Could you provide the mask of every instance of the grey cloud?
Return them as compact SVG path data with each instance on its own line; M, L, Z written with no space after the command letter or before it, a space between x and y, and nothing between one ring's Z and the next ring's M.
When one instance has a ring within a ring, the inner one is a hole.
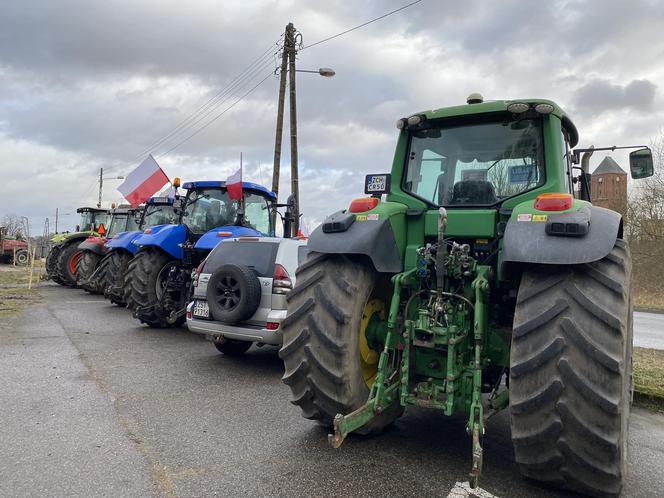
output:
M596 79L588 82L577 90L574 97L574 104L579 110L597 114L613 109L630 108L641 110L651 109L654 103L657 85L647 80L634 80L625 85L613 84L609 81Z

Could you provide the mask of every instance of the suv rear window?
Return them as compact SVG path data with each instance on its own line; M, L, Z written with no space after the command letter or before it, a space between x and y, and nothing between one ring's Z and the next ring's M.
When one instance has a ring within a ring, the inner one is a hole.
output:
M204 268L205 273L212 273L225 264L231 264L250 267L256 271L259 277L263 277L272 278L274 274L275 261L278 248L278 242L238 241L228 241L221 243L212 251Z

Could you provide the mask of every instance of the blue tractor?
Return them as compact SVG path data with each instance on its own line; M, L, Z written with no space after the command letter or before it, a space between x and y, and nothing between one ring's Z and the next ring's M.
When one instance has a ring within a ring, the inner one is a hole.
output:
M124 276L129 263L139 249L138 245L134 243L135 239L143 234L145 228L157 225L169 224L178 222L178 216L175 212L173 206L175 198L169 197L152 197L147 201L145 206L135 213L135 220L138 230L120 232L112 236L105 244L106 253L99 265L97 275L98 291L113 303L119 306L125 306L124 293Z
M242 183L243 195L241 201L230 200L224 181L200 181L184 183L183 187L188 193L174 204L179 214L179 223L159 225L148 228L134 241L140 248L129 264L124 283L124 300L139 320L152 327L167 327L184 323L187 304L191 295L192 282L191 273L218 243L227 238L243 236L274 236L273 212L276 208L276 195L261 185L248 182ZM289 219L288 209L285 219Z

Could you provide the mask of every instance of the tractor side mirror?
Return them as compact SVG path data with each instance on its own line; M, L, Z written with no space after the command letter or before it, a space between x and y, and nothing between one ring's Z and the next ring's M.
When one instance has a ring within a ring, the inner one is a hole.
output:
M654 166L653 161L652 152L648 147L640 149L630 153L629 158L630 169L631 177L634 179L638 179L650 177L654 174Z

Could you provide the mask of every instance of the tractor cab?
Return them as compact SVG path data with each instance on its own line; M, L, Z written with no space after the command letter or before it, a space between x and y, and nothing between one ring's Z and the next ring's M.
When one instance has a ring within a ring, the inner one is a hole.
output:
M206 254L225 238L243 236L274 236L274 228L271 214L276 195L261 185L243 181L243 200L230 199L224 182L202 181L185 183L184 187L187 191L181 213L181 223L187 228L188 241L192 242L194 250Z
M109 211L105 209L90 207L82 207L77 209L77 213L81 214L80 221L76 228L75 232L80 232L89 231L99 233L103 235L99 230L100 228L104 233L106 230L106 226L109 220Z
M140 220L140 216L143 210L143 207L134 208L130 206L122 206L112 209L110 213L111 217L107 230L106 237L109 239L121 233L136 231L139 229L139 224L137 220L137 215Z
M152 226L177 224L179 219L179 214L175 211L174 206L175 198L169 197L152 197L147 201L143 210L137 214L138 231Z

